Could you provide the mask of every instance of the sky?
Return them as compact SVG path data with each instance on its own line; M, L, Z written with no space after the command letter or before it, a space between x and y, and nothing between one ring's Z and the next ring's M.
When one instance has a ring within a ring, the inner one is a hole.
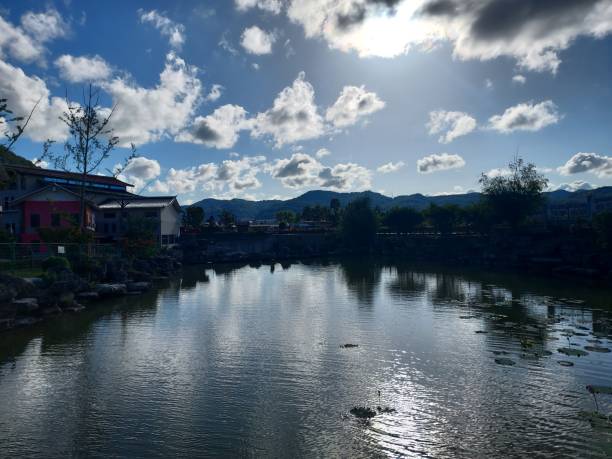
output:
M155 1L1 0L0 5L0 98L6 98L15 115L25 115L39 102L27 129L13 150L30 159L41 157L44 140L54 140L54 151L61 152L69 131L59 118L69 103L80 103L83 89L91 85L99 94L100 116L111 114L110 124L120 143L97 172L106 174L125 162L134 143L137 154L118 175L142 195L177 195L183 205L205 198L288 199L309 190L359 191L368 189L392 196L411 194L452 194L478 190L480 174L507 174L507 164L517 155L534 164L550 180L550 189L576 190L612 184L612 0L245 0Z

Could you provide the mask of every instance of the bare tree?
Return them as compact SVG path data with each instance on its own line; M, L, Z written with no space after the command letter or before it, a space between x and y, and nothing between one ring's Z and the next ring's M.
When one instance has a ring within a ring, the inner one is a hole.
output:
M40 97L27 117L19 116L13 116L13 112L8 108L8 102L6 98L0 98L0 125L6 125L9 123L14 123L14 129L8 129L4 132L7 142L2 146L8 150L14 145L24 132L41 100ZM26 121L22 124L20 123Z
M62 153L55 153L51 151L52 141L45 142L41 159L46 159L53 163L55 167L67 171L74 171L81 174L80 189L80 201L79 226L82 232L85 226L85 187L87 175L95 172L104 160L108 158L119 141L109 123L116 107L113 107L108 113L99 109L99 91L93 90L90 84L88 89L83 91L81 104L70 102L66 95L67 110L60 116L60 120L66 124L69 130L69 136L64 145Z

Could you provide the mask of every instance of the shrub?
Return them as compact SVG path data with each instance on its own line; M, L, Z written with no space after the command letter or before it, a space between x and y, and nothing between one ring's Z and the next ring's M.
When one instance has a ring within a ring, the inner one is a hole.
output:
M47 271L49 270L53 270L70 269L70 264L67 259L62 257L53 256L44 260L41 265L43 269Z

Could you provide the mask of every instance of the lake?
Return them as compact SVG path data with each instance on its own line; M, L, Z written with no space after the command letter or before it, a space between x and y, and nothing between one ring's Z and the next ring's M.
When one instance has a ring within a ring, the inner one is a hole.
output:
M593 425L579 413L594 410L595 402L585 385L612 385L612 327L612 291L526 276L408 266L373 259L250 266L190 267L178 278L146 294L95 305L78 315L66 315L32 328L0 333L0 457L187 457L239 456L314 457L604 457L612 453L612 428ZM349 413L354 406L389 407L395 410L364 421ZM599 394L596 399L601 413L612 414L612 395ZM559 353L562 348L589 352L581 357Z

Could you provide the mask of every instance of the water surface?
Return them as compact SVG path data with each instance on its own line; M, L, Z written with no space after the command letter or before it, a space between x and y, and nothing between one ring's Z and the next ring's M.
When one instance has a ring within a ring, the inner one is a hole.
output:
M610 291L518 276L406 266L369 260L340 262L187 269L181 277L153 292L94 307L79 315L64 316L32 329L0 334L0 456L56 457L77 456L100 457L270 456L279 457L496 457L505 456L560 457L604 457L612 451L612 438L606 429L595 429L578 413L595 407L585 385L612 385L612 354L592 352L582 357L564 356L557 348L612 347L612 295ZM393 407L397 412L379 415L364 423L348 413L356 405ZM599 395L600 410L612 414L612 396ZM494 358L510 358L515 366L498 365ZM559 360L572 361L573 367L561 367ZM358 344L357 348L341 348L346 343Z

